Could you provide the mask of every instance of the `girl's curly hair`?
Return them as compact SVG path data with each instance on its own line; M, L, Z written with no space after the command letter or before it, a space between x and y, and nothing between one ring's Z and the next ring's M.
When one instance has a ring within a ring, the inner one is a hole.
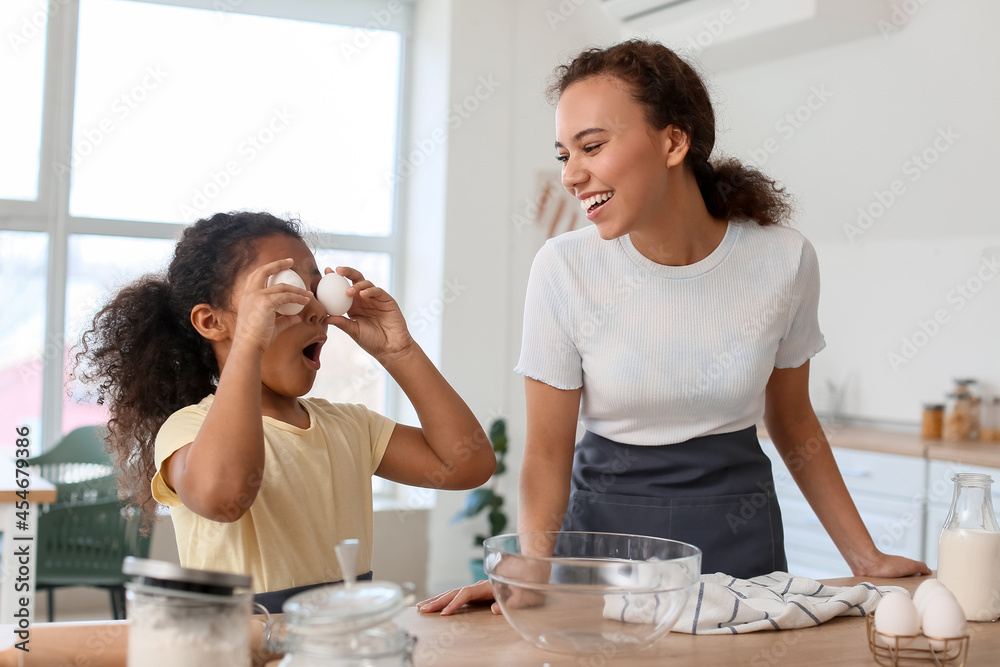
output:
M298 223L261 212L229 212L202 219L185 229L177 245L166 275L148 274L118 292L94 317L90 328L83 334L74 357L73 376L90 386L100 404L107 404L110 412L106 445L119 471L119 496L129 504L141 508L143 532L147 535L157 507L149 486L155 473L154 443L157 432L171 414L181 408L196 403L215 390L220 370L211 344L194 329L189 317L194 306L205 302L214 308L227 309L237 275L255 260L254 240L280 234L303 240Z
M580 53L568 64L557 67L548 90L549 99L555 102L572 83L601 76L609 76L627 85L635 101L643 107L647 123L657 131L672 124L686 133L690 140L690 147L685 158L695 177L709 213L714 217L735 220L753 220L762 225L778 224L788 219L793 211L788 194L763 173L732 158L709 160L715 144L715 117L709 95L702 80L692 67L666 46L655 42L634 39L605 48L591 48Z

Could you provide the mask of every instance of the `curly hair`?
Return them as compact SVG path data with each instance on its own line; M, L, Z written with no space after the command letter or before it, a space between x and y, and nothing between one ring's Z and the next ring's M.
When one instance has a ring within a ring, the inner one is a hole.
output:
M141 509L143 533L148 534L157 507L149 486L155 473L154 444L157 432L170 415L181 408L196 403L216 389L220 370L211 343L197 332L189 319L193 307L202 303L224 310L231 309L230 297L238 274L255 260L254 240L274 235L286 235L303 241L298 222L259 212L217 213L186 228L177 244L166 275L149 274L120 290L94 317L90 328L83 334L74 357L73 376L91 387L99 404L107 404L110 412L106 445L119 471L119 498Z
M713 217L736 220L753 220L762 225L778 224L788 219L792 212L790 197L774 181L758 170L744 165L734 158L721 158L710 161L715 142L715 117L709 95L702 80L692 67L666 46L655 42L634 39L605 48L591 48L580 53L568 64L557 67L547 92L550 100L555 102L572 83L601 76L610 76L627 85L635 101L642 106L646 122L654 129L661 130L672 124L689 136L690 145L685 161L692 171L709 212Z

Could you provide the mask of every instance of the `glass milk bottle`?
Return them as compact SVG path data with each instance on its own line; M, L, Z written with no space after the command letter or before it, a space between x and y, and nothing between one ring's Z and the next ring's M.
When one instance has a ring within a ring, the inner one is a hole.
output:
M955 485L953 500L940 537L939 546L937 579L955 595L969 621L995 621L1000 615L1000 530L992 504L991 490L992 478L987 474L959 473L952 478Z

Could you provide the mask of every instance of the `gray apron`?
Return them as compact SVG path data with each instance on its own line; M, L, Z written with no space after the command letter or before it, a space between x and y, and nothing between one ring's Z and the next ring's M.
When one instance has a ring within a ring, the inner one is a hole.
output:
M742 579L787 569L781 516L768 457L763 453L756 436L756 426L736 432L698 437L681 443L658 446L640 446L618 443L587 431L575 448L570 499L561 530L637 534L683 541L699 547L703 552L702 573L722 572Z

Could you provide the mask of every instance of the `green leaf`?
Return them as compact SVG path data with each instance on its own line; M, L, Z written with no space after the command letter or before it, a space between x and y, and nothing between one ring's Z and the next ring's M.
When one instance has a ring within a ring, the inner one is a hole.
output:
M462 510L452 517L452 523L476 516L487 507L492 505L495 494L491 489L483 487L472 490L466 498Z
M498 459L496 469L494 476L500 475L506 472L507 468L502 458Z
M483 547L484 541L488 538L485 535L477 534L474 539L474 546Z
M488 514L491 530L491 536L502 534L507 523L507 518L505 514L497 509L495 509Z
M498 419L491 423L489 437L490 441L495 452L499 454L506 454L508 447L508 439L506 433L506 425L504 419Z

